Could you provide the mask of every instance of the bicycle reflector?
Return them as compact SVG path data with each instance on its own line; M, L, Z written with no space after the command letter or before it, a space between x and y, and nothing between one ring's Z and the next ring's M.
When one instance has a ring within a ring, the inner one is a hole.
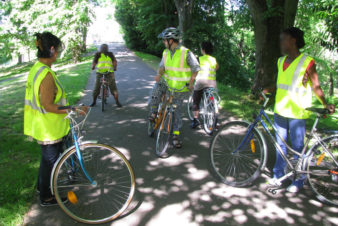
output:
M214 96L210 96L210 100L213 101L214 101Z
M251 139L250 142L251 149L252 153L255 153L255 145L253 139Z
M325 156L325 153L322 153L319 157L317 161L316 165L319 166Z
M73 191L68 191L67 196L68 200L73 204L77 204L78 202L78 201L77 197Z

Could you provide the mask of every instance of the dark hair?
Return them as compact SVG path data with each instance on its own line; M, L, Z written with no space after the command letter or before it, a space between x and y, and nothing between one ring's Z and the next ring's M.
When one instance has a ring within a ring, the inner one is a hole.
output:
M51 51L51 47L54 47L55 50L59 50L59 49L62 45L62 43L60 39L51 33L49 32L45 32L41 33L37 33L35 34L36 38L35 44L38 50L37 57L40 58L50 58L55 53Z
M106 44L102 44L100 48L100 51L104 53L107 53L108 51L108 45Z
M213 53L213 47L212 43L208 41L205 41L201 43L201 49L204 50L205 53L210 55L211 54Z
M300 49L304 47L305 45L304 36L304 32L300 29L296 27L291 27L286 29L282 32L285 34L289 35L293 38L296 39L296 45L298 49Z

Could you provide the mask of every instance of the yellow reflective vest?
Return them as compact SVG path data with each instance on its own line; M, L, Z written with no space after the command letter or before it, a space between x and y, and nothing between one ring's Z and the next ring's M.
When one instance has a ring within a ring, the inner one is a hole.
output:
M304 108L311 107L312 103L312 90L310 82L306 82L305 87L302 82L308 66L313 59L310 57L303 54L300 54L289 66L284 72L283 69L283 65L287 56L279 58L277 65L278 65L277 90L275 103L274 112L282 116L290 118L299 119L305 119L309 117L310 112L306 111Z
M107 56L103 53L101 53L101 55L99 59L98 60L97 68L97 72L102 73L109 72L113 72L114 70L112 59L108 56Z
M176 50L172 58L168 49L164 50L163 55L163 59L165 70L164 75L164 79L167 81L169 88L180 89L186 85L190 80L192 75L191 70L188 64L187 63L187 54L189 50L182 46ZM190 89L186 88L179 92L188 92L189 90Z
M54 103L63 106L67 105L66 96L65 92L55 74L48 66L38 61L34 65L31 69L28 76L26 86L25 96L24 117L24 134L29 136L37 140L42 142L51 141L55 141L63 137L68 134L70 128L69 121L64 119L65 114L58 114L47 112L43 107L40 102L39 93L40 86L42 81L48 73L51 73L54 79L57 90L55 97Z
M206 55L199 57L200 67L201 67L201 71L199 71L197 77L196 76L196 81L204 79L205 80L216 80L216 74L217 62L215 58L209 55Z

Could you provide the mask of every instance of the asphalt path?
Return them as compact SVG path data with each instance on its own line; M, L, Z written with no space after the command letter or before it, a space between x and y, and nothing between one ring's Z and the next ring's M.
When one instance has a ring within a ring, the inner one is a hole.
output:
M146 124L147 110L147 99L154 83L153 79L155 72L137 57L121 43L114 43L109 46L118 58L118 70L115 74L123 108L116 108L112 97L109 98L107 110L102 114L99 105L93 108L86 124L85 140L97 140L101 143L116 147L127 156L135 171L137 187L134 199L128 209L120 219L103 225L124 226L182 226L247 225L338 225L338 208L321 203L317 200L309 187L305 187L303 191L296 195L287 193L283 191L274 196L266 191L265 181L269 171L255 182L253 186L246 188L235 188L227 186L217 181L210 172L209 155L209 147L212 137L207 136L201 129L192 131L189 127L189 122L185 113L183 132L183 148L167 159L159 159L154 155L155 140L147 136ZM37 198L24 218L24 225L44 225L53 226L84 225L69 218L58 206L41 208ZM92 73L85 91L85 95L80 102L89 105L91 101L92 90L94 86L95 74ZM221 118L222 123L235 119L222 111ZM269 151L270 157L268 163L269 168L274 158L274 150L270 146Z

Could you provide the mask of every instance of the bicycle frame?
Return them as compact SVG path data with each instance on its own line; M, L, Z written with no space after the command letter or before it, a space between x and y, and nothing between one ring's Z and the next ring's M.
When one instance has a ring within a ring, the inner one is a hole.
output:
M252 130L256 127L258 123L261 123L265 131L269 136L277 150L282 157L286 162L288 166L292 171L296 171L299 173L307 173L307 171L301 170L301 166L303 162L309 143L312 138L315 138L316 142L323 146L325 152L329 154L332 158L338 164L335 160L331 152L327 150L327 149L320 139L315 133L316 129L320 116L321 115L317 115L316 119L313 125L310 133L305 142L304 147L300 153L291 148L278 132L276 128L270 119L265 112L265 108L269 100L263 93L265 101L258 115L253 123L249 127L248 131L240 145L232 152L235 153L239 151L243 145L246 146L251 139L253 135ZM271 133L263 119L265 119L272 128L275 133L282 141L285 145L288 150L299 157L297 162L295 166L294 166L285 154L280 146L277 142L275 136ZM294 172L290 172L278 180L282 181L286 178L290 177Z

